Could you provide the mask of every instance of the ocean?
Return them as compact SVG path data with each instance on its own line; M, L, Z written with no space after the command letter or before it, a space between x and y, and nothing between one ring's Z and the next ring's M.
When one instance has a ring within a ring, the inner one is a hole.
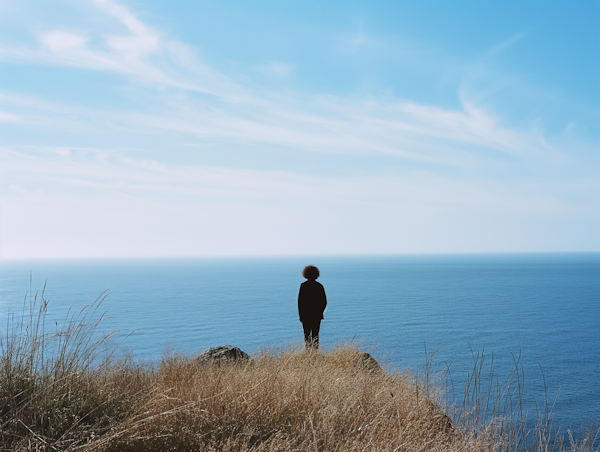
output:
M40 294L44 286L48 304L47 329L64 322L68 312L77 312L108 290L100 309L108 317L100 326L99 334L116 330L115 342L138 359L157 362L167 350L195 355L212 346L230 344L250 353L302 343L302 329L297 316L297 294L304 265L318 265L329 302L321 328L321 345L325 348L348 342L356 343L392 369L409 369L421 374L429 358L434 373L449 370L455 396L461 396L468 374L473 368L473 355L484 353L487 364L493 360L494 376L500 380L509 375L517 359L524 376L525 397L530 414L543 405L546 393L552 403L556 397L553 422L565 433L567 429L577 431L581 426L600 425L600 253L526 254L311 257L283 257L0 261L0 334L4 335L9 313L22 314L26 293Z

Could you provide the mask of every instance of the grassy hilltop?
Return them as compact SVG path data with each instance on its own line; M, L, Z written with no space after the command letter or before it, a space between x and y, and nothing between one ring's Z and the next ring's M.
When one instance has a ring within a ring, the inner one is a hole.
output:
M249 362L199 365L195 360L175 355L165 358L157 365L142 364L130 359L115 359L104 347L107 337L96 339L94 332L101 318L96 317L97 303L68 319L61 331L49 333L44 332L45 303L42 299L24 320L10 320L7 331L0 340L0 450L168 451L430 451L597 450L592 436L565 444L553 436L547 422L540 422L534 432L526 431L523 418L506 401L519 390L505 389L504 395L480 397L480 376L475 375L465 404L457 409L443 406L440 387L429 384L429 375L419 379L414 374L381 370L363 359L364 355L350 346L324 352L306 352L300 349L261 352Z

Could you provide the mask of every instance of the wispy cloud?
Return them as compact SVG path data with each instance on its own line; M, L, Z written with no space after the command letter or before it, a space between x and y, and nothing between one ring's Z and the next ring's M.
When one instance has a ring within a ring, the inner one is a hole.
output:
M256 66L256 70L264 74L277 77L288 77L293 72L294 66L288 63L273 61L268 62L268 63Z
M342 35L341 41L346 51L351 52L359 50L375 50L390 49L390 43L386 40L371 33L365 30L365 27L363 22L359 20L352 23L354 28L352 32Z
M3 113L4 112L0 112L0 122L16 122L20 119L18 115Z
M121 33L107 33L102 30L88 30L84 33L66 29L53 29L40 33L37 38L38 45L0 46L0 58L7 60L22 60L34 63L48 64L119 73L140 82L149 83L156 86L170 87L231 98L239 96L238 88L225 77L200 61L194 51L180 41L164 38L152 29L144 24L126 7L110 0L94 0L93 4L98 8L98 12L113 18L116 26L121 25Z
M96 117L109 116L122 127L145 127L192 134L202 138L213 137L276 144L295 149L319 152L379 154L439 164L463 165L465 157L470 154L489 159L489 149L512 155L544 154L548 147L535 131L518 131L500 127L497 119L464 95L463 110L453 110L388 98L347 99L319 95L299 96L249 88L237 83L199 59L195 52L182 42L167 38L143 23L126 7L110 0L94 0L93 4L103 13L121 25L123 30L120 34L107 34L100 31L81 33L58 29L47 31L39 36L39 49L1 48L0 54L43 64L52 64L119 73L133 80L151 84L157 88L168 87L184 92L184 97L174 92L171 101L162 93L155 98L156 110L167 111L161 114L126 111L95 112ZM278 76L287 76L291 70L291 65L271 61L262 69ZM185 93L204 92L215 96L197 101L186 99ZM505 48L520 39L520 35L499 47ZM360 23L357 32L362 43L365 39Z
M351 205L376 203L387 209L401 204L428 205L432 203L494 209L551 214L570 209L569 204L561 200L559 187L550 188L557 182L550 179L538 181L537 190L526 189L528 181L511 185L474 178L461 181L451 177L443 177L427 171L372 171L350 176L320 176L277 170L237 169L217 166L195 165L178 166L140 157L136 158L113 149L58 147L28 147L21 149L0 147L0 160L5 176L5 186L22 194L27 192L28 187L44 186L51 180L54 193L67 193L81 188L118 193L147 201L157 194L163 194L167 204L173 203L178 195L191 195L208 199L237 199L256 198L262 202L279 199L293 203L296 199L319 203L336 202ZM600 194L600 183L580 182L580 188ZM160 197L151 202L160 204Z
M491 165L497 158L496 153L523 157L544 155L550 148L536 132L518 132L500 127L495 118L473 105L465 105L465 111L450 110L408 102L379 100L349 101L332 97L315 96L299 100L293 96L263 97L258 102L238 104L229 109L219 103L198 102L183 98L175 105L165 104L154 113L139 111L108 111L85 107L55 105L46 101L0 94L0 104L13 109L25 120L41 124L48 113L47 126L83 131L112 124L113 128L139 134L161 131L165 133L185 133L200 139L219 139L233 146L237 143L273 144L300 152L310 151L318 153L384 155L415 161L454 166L462 166L488 160ZM7 118L17 116L7 112Z
M40 39L43 45L47 46L51 52L67 52L79 49L85 46L87 40L84 36L63 31L56 30L43 34Z
M12 219L4 227L6 257L63 256L91 255L95 256L150 255L339 253L497 251L538 250L557 240L556 230L543 228L549 222L558 224L570 217L569 228L586 226L581 220L596 221L587 209L588 201L576 206L564 198L564 188L554 180L508 184L475 179L461 180L421 171L375 171L353 176L314 176L281 171L255 170L191 165L179 166L120 154L111 149L31 148L25 149L0 149L0 165L3 170L3 202L5 216ZM569 184L569 190L595 197L600 193L600 184L587 180ZM565 248L581 246L576 236L559 242ZM43 218L44 235L37 234L32 227ZM532 230L524 232L519 224L525 217ZM306 227L315 229L315 234L306 237ZM17 240L24 233L27 240ZM522 235L515 241L514 233Z

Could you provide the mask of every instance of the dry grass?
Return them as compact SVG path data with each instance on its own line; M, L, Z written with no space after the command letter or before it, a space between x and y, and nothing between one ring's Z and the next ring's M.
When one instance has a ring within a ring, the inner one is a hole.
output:
M130 360L112 360L112 353L105 346L111 335L95 338L94 331L104 317L97 312L103 297L77 313L69 315L63 325L57 331L45 332L45 319L47 303L42 294L40 298L36 297L24 303L22 314L16 320L14 315L9 317L5 334L0 339L0 447L4 450L63 450L86 441L93 436L106 431L114 424L114 420L128 415L139 398L137 394L146 382L149 371Z
M261 354L253 363L198 366L194 361L175 357L163 361L156 375L153 397L138 407L134 414L115 427L112 433L94 443L92 449L107 451L180 450L207 450L360 451L367 450L396 451L409 450L464 450L468 446L476 450L484 450L485 442L466 439L448 425L448 420L439 409L436 401L424 396L423 390L410 382L411 376L371 370L362 364L361 355L348 346L328 353L296 351Z
M116 360L103 348L108 337L95 339L94 330L103 317L96 314L101 299L78 314L70 316L60 331L47 333L43 330L47 302L31 299L23 321L9 321L7 332L0 342L0 446L1 450L174 451L461 451L527 450L527 444L520 429L524 425L513 409L488 413L487 405L501 403L501 398L482 395L480 367L466 391L465 405L443 409L440 385L431 384L429 373L419 380L412 374L386 371L369 366L361 352L349 346L323 352L308 352L298 349L262 352L250 362L200 365L192 359L176 355L164 357L158 366L141 365L130 359ZM594 450L593 438L589 437L586 443L572 441L568 448L559 442L541 441L535 444L535 450ZM501 394L519 395L510 385ZM444 410L456 420L453 426Z

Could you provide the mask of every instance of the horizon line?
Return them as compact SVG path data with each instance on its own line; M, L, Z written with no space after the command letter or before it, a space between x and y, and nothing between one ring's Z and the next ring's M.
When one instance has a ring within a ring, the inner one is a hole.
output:
M0 263L9 262L54 261L70 261L131 260L159 260L214 259L266 259L289 258L370 258L417 257L442 257L461 256L465 257L472 256L514 256L519 255L523 256L544 255L589 255L600 254L600 250L592 250L590 251L492 251L470 252L437 252L405 253L353 253L293 254L227 254L219 255L215 254L207 255L165 255L143 256L81 256L59 257L18 257L0 258Z

